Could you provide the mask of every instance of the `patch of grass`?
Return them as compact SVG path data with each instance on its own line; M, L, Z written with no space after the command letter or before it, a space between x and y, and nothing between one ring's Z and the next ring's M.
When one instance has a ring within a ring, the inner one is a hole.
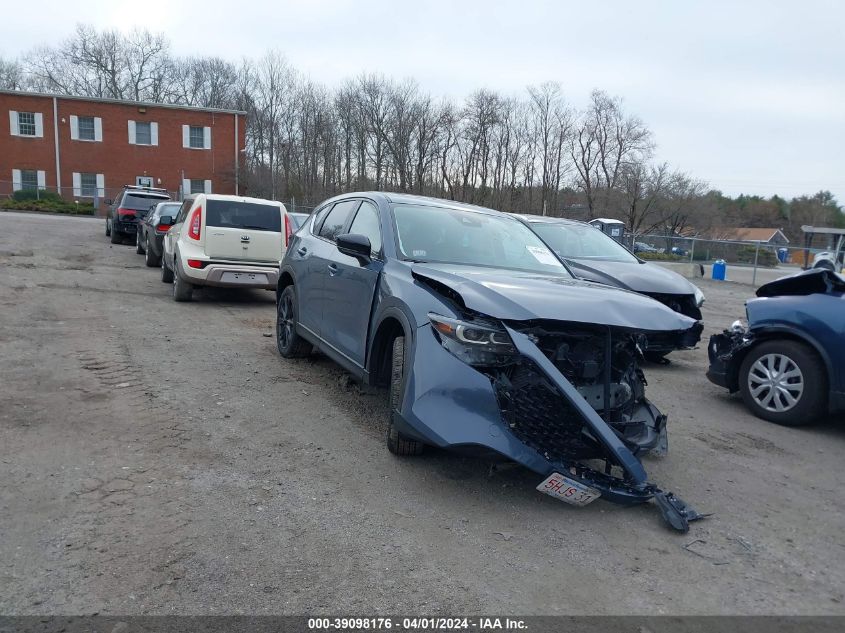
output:
M78 203L66 201L60 198L51 198L49 199L34 199L24 200L4 199L0 200L0 209L59 213L77 215L94 215L95 211L92 203L83 202Z
M688 259L688 258L670 253L641 252L636 255L644 260L657 261L683 261Z

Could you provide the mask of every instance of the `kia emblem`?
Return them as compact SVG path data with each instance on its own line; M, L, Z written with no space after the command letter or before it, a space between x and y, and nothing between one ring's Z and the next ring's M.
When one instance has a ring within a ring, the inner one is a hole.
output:
M242 235L240 239L241 239L242 242L249 242L250 240L250 236L248 235Z

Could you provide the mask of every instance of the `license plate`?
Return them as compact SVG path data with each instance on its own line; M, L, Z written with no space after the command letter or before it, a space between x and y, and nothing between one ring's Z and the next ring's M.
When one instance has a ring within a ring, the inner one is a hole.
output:
M267 278L266 274L260 273L248 273L224 272L221 277L221 281L225 282L234 283L252 284L255 283L267 283Z
M537 486L537 490L575 506L585 506L600 497L601 493L597 490L557 473L554 473Z

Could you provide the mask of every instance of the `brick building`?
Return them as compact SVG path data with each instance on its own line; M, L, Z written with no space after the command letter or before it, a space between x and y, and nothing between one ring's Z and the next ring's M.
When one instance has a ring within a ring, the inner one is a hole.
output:
M187 193L207 192L237 194L241 152L245 145L245 112L181 106L8 91L0 91L0 197L19 189L39 189L58 192L67 199L113 198L127 183L165 188L178 198Z

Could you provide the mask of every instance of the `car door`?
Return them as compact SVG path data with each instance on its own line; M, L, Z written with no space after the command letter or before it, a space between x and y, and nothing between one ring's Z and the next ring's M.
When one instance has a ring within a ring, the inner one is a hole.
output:
M299 304L299 322L323 339L325 332L322 322L326 301L325 289L325 280L328 274L328 266L332 263L337 251L335 244L336 237L344 232L352 216L360 203L358 199L340 201L334 204L315 225L314 233L308 244L298 245L295 254L304 258L306 275L297 281L300 294L298 298Z
M345 233L363 235L369 238L372 249L370 262L364 262L340 252L335 244L326 267L322 325L323 338L339 352L360 367L364 366L370 318L374 295L383 266L382 255L382 241L379 212L375 205L365 200L360 204Z
M298 323L315 335L319 335L321 314L320 305L323 280L323 267L315 265L313 255L320 247L318 233L323 221L334 205L330 204L316 211L314 220L305 230L300 232L294 237L290 247L284 257L293 270L296 286Z
M186 198L183 202L178 214L175 219L172 227L165 235L163 241L163 255L167 258L172 258L175 252L175 245L178 240L184 222L187 215L194 202L194 198Z

